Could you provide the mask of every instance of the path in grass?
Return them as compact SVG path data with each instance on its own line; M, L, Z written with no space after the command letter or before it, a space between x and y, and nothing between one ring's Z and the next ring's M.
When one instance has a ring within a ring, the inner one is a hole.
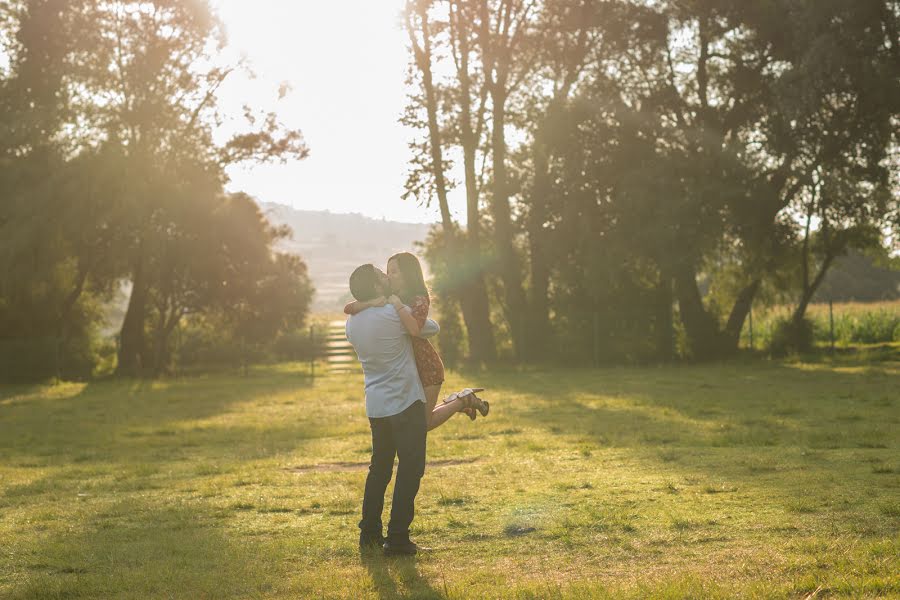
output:
M476 375L451 374L447 389L476 383L489 388L492 415L473 424L461 416L429 436L429 466L419 498L414 537L435 551L414 560L361 559L356 548L356 528L369 444L358 375L335 375L309 380L289 365L255 370L248 377L212 376L158 383L108 382L41 387L0 387L0 598L62 597L314 597L393 598L756 596L801 597L810 593L871 597L900 595L900 361L893 359L870 365L764 363L636 369L507 371Z

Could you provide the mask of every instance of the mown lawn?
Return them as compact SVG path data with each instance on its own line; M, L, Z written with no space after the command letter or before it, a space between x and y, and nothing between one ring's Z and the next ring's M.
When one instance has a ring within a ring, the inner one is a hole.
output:
M489 388L492 415L473 423L460 416L429 436L429 466L419 497L413 538L434 550L415 559L359 557L356 526L370 442L358 374L306 378L304 366L259 367L246 376L209 376L153 383L117 381L30 387L0 387L0 598L299 598L808 597L900 597L900 359L896 347L868 365L843 356L837 363L754 362L694 367L506 371L476 374L451 373L446 389L477 383Z

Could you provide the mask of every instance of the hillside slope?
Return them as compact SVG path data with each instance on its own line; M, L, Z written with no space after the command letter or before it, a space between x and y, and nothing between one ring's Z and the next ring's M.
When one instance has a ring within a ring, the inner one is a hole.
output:
M374 219L357 214L338 214L325 211L303 211L281 204L260 202L260 208L273 224L290 226L293 232L292 238L279 244L282 250L300 255L309 267L310 275L317 291L312 310L319 312L340 310L346 301L349 293L347 281L354 268L365 263L372 263L383 269L388 258L397 252L408 251L420 254L416 244L425 240L430 226L426 224L413 224Z

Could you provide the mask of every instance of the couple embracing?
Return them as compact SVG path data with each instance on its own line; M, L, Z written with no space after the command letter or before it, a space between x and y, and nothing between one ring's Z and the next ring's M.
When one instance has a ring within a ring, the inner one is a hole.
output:
M363 369L365 381L365 404L372 435L372 455L365 487L360 528L360 549L383 547L388 555L414 555L419 547L409 539L409 528L414 516L414 504L426 463L426 432L441 425L456 413L463 412L474 421L478 413L487 416L489 404L477 397L478 388L452 394L438 405L438 399L445 374L441 359L427 338L438 334L439 326L428 316L430 301L419 260L411 253L400 253L388 259L387 274L370 264L360 266L350 276L349 287L355 301L347 305L345 312L350 315L346 325L347 338L354 347ZM382 519L385 492L391 478L395 455L399 459L387 535L383 536Z

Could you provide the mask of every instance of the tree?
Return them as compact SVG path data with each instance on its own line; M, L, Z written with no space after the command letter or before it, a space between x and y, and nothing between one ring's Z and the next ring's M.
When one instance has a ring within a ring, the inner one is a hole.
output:
M433 87L434 122L445 148L461 148L470 218L484 200L490 209L475 225L489 234L494 290L519 357L548 348L553 328L583 351L602 340L632 336L634 355L672 357L674 346L673 301L686 335L685 353L702 360L735 352L745 319L759 291L783 285L789 264L805 266L798 307L801 314L832 261L847 249L880 244L897 221L896 178L891 181L889 163L897 119L896 5L875 0L852 6L840 1L751 3L727 0L604 3L574 0L426 2L440 52L431 53L452 74ZM420 165L446 165L446 154ZM478 172L478 156L491 160Z
M521 51L531 28L537 4L534 0L480 0L477 26L478 46L484 80L491 102L491 121L490 152L492 160L490 208L493 221L493 238L503 295L503 308L517 357L524 358L526 314L527 301L523 283L523 269L515 245L510 199L513 192L507 169L507 101L533 68L533 64Z
M302 327L314 292L304 263L299 257L273 252L273 244L290 234L289 229L272 227L261 213L255 201L244 194L222 195L204 195L202 190L190 190L191 201L174 203L173 209L185 214L175 213L164 229L168 233L158 241L164 246L152 253L150 298L153 339L152 370L157 374L167 371L171 349L170 336L185 318L210 317L225 325L242 346L274 340L277 334Z
M550 198L552 191L551 166L553 141L571 96L598 44L599 40L595 17L595 3L590 0L549 2L538 25L539 34L532 38L541 67L525 93L530 95L529 112L533 117L529 119L534 124L530 146L532 176L530 183L526 184L527 206L525 225L527 232L531 283L529 293L526 336L523 342L526 357L531 360L539 360L548 357L552 337L550 332L549 295L551 255L550 219L551 215ZM548 86L550 90L549 96L543 92Z
M132 288L121 334L118 369L122 373L139 373L150 356L145 334L152 283L149 271L154 260L154 236L166 231L158 226L167 221L162 199L175 198L191 201L184 192L192 187L192 176L223 183L225 165L244 160L263 160L306 156L306 147L297 131L281 132L273 114L265 117L256 131L239 134L218 148L213 142L212 132L219 118L215 95L218 88L240 65L217 66L216 54L224 39L221 29L207 2L178 3L159 0L155 2L90 2L75 17L82 31L78 50L78 84L84 87L86 105L79 106L91 143L118 149L124 157L122 201L131 220L126 226L132 243L121 251L128 261Z
M447 276L440 286L444 292L444 303L451 310L459 302L468 333L470 361L477 363L492 362L497 356L487 290L484 279L479 198L480 184L475 165L481 142L485 119L485 95L481 93L480 99L473 99L473 88L469 62L472 53L469 9L461 2L446 2L447 20L443 23L434 23L430 13L435 2L418 0L407 4L406 25L417 76L411 74L411 82L418 81L422 91L411 96L403 122L414 127L427 128L427 141L418 149L420 153L414 157L414 168L407 182L407 195L428 198L433 194L438 200L442 221L443 251L430 253L435 268ZM448 198L447 164L444 158L444 150L458 144L463 153L467 202L467 222L464 234L451 217ZM439 43L435 30L448 32L445 41L453 58L460 88L441 103L440 90L434 80L434 46ZM440 125L441 107L452 114L444 120L457 123L456 127ZM425 122L418 115L424 110Z
M222 31L207 3L31 0L13 5L4 31L16 31L15 37L4 37L11 63L0 84L0 101L5 109L0 125L5 134L0 142L0 177L5 185L0 224L6 234L0 258L3 274L0 322L32 322L15 335L30 337L50 335L63 339L84 333L84 325L96 322L97 314L84 312L125 277L131 280L131 292L120 339L119 372L133 373L165 367L168 336L186 313L216 305L205 265L192 264L192 259L215 253L225 243L209 225L223 202L224 167L237 162L304 158L308 152L299 131L285 131L272 113L260 116L247 107L249 128L218 146L212 136L221 119L215 94L224 80L243 65L221 63ZM271 276L274 260L264 234L264 269L259 276ZM278 258L280 273L292 272L303 281L301 266ZM22 320L32 311L41 311L42 319ZM249 260L248 256L233 255L234 264ZM152 348L145 337L152 320ZM218 282L227 282L231 274L226 270Z
M71 149L63 126L72 119L71 94L65 82L71 70L71 53L74 37L67 14L77 4L50 0L32 0L6 4L0 18L0 37L10 67L0 75L0 237L4 241L0 247L0 338L26 340L52 340L52 352L62 355L62 364L68 364L67 353L74 347L82 349L88 344L91 322L96 316L94 294L104 292L110 282L107 271L93 268L91 263L99 259L95 246L83 244L86 226L85 211L70 210L74 203L87 199L72 188L77 172L66 161ZM82 362L73 374L84 375L83 367L90 371ZM46 370L58 361L44 360Z
M795 29L796 45L803 48L801 68L789 70L782 79L780 93L786 99L784 111L788 122L781 144L792 148L797 157L796 178L802 188L786 211L803 228L799 246L799 295L792 318L797 328L804 318L806 309L836 259L851 250L865 251L879 249L899 202L892 192L891 171L892 147L896 145L896 121L900 108L900 64L897 60L897 40L888 37L895 21L884 2L868 2L851 9L839 3L830 3L825 12L820 5L809 6L800 14L806 27Z
M896 105L893 78L887 76L887 46L875 2L862 12L841 3L777 3L766 5L721 1L661 3L658 9L667 26L666 44L645 76L645 100L664 99L652 113L662 127L659 137L663 149L658 155L662 172L668 172L669 206L656 212L660 230L671 224L678 228L663 264L673 274L680 315L695 356L702 358L735 351L745 317L764 277L782 260L795 228L789 214L812 180L813 167L822 163L818 148L832 145L833 132L841 132L848 155L866 147L859 159L872 167L884 153L887 112L870 100L880 97ZM705 305L697 279L715 274L714 256L737 252L744 280L722 322L715 311ZM822 106L835 98L856 98L848 106L876 108L871 119L858 112L853 125L840 112ZM844 60L823 60L825 47L839 48ZM857 195L855 203L871 208L875 205ZM883 78L881 84L870 76L875 71ZM822 126L806 126L818 120Z

